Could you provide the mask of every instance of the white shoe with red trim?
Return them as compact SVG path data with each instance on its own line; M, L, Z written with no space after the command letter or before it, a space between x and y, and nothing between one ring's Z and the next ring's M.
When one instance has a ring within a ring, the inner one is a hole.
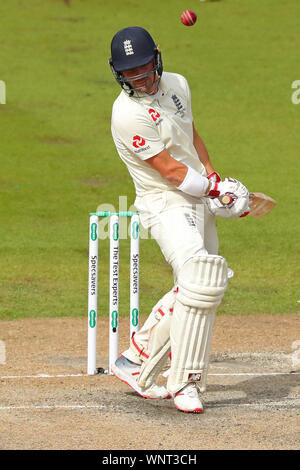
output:
M174 400L174 404L177 409L184 412L197 413L203 413L203 405L199 397L199 393L197 385L194 382L187 385L175 394Z
M112 371L115 376L135 390L139 395L145 398L152 399L160 399L169 398L170 396L167 390L164 386L159 386L155 384L148 388L142 388L138 386L137 381L137 377L139 376L141 367L139 364L136 364L121 355L116 361L112 367Z

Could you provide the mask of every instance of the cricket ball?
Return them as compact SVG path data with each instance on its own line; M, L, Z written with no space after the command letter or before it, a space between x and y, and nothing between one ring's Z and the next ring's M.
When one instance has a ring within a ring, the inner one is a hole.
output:
M195 24L197 20L197 16L194 12L190 10L185 10L187 11L183 11L181 15L181 21L184 25L189 26L191 26Z

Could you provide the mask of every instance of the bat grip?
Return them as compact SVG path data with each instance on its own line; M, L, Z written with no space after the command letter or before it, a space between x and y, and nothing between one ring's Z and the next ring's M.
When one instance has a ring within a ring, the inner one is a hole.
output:
M233 200L232 196L226 194L224 195L219 197L220 202L224 205L230 205L233 201Z

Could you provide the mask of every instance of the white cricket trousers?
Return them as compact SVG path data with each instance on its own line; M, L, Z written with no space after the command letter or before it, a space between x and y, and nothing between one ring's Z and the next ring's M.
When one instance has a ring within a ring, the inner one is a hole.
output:
M203 198L196 199L179 191L164 191L154 194L150 194L136 198L135 205L140 214L141 225L147 229L158 244L166 260L172 266L174 279L174 287L161 299L157 302L145 323L132 339L128 350L123 352L129 360L140 363L148 358L151 347L151 339L155 326L164 315L172 311L175 300L176 288L176 281L179 270L186 261L193 256L209 254L218 254L218 240L215 216L210 213Z

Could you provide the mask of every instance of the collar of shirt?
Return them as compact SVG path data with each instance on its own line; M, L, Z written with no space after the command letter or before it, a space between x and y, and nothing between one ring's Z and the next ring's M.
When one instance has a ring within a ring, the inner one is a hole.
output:
M137 102L141 102L145 105L151 105L155 100L160 98L160 97L165 95L167 91L164 87L160 81L158 92L154 95L144 94L141 98L133 97L135 96L131 97L130 98Z

